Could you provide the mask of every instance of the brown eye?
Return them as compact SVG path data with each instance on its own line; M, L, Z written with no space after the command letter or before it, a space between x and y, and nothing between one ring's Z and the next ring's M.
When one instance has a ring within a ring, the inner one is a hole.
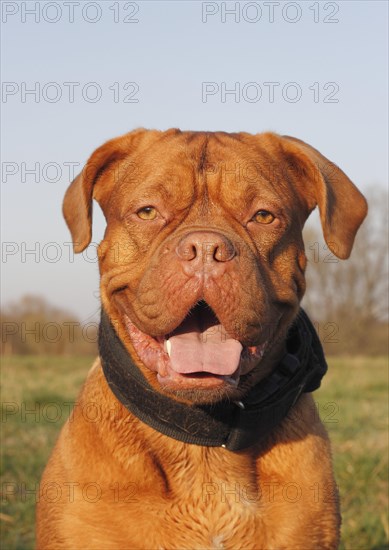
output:
M147 221L154 220L157 216L157 211L154 207L150 206L147 206L137 211L137 215L140 219L145 220L149 220Z
M273 222L275 218L273 214L266 210L260 210L254 215L253 220L258 223L265 224L269 224Z

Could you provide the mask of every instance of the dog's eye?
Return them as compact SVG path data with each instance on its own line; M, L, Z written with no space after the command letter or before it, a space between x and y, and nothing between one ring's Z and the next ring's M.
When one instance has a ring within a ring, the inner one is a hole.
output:
M137 211L137 216L143 220L154 220L157 216L157 211L154 207L150 206L147 206Z
M253 220L258 223L265 224L269 224L273 222L275 218L275 216L270 212L266 210L260 210L254 215Z

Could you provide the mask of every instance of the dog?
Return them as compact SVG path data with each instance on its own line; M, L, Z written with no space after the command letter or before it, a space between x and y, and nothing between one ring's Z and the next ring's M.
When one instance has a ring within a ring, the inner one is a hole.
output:
M356 233L368 210L365 199L346 175L312 147L296 138L269 133L260 134L211 132L137 130L103 144L92 154L81 174L72 182L65 195L63 211L77 253L83 251L91 241L92 199L100 204L108 225L98 249L102 308L99 336L99 356L90 372L69 420L62 430L42 478L37 513L37 548L42 549L144 549L148 550L241 549L333 549L338 547L341 528L338 495L333 473L329 438L316 412L311 393L319 384L327 368L319 340L309 319L299 305L305 291L306 258L301 230L311 211L318 205L325 241L334 255L345 260L350 254Z

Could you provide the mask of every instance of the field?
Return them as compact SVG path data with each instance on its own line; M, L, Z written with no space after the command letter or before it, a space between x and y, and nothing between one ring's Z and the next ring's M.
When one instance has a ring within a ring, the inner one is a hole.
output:
M329 372L323 380L323 387L314 395L318 408L332 439L336 473L341 496L343 521L341 548L349 550L376 550L388 548L388 406L387 398L388 386L388 367L386 358L329 358ZM1 518L3 550L25 550L34 548L34 517L35 495L41 473L56 439L58 431L68 415L70 408L92 362L89 357L77 358L68 357L3 357L2 362L2 509Z

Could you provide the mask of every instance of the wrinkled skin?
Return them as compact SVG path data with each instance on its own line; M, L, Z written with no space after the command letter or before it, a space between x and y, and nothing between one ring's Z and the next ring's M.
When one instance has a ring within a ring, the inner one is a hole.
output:
M302 238L302 227L311 210L318 205L325 238L330 249L340 258L348 258L356 232L366 213L366 201L343 172L310 146L296 139L269 134L260 135L170 131L166 132L139 130L110 141L95 151L82 173L71 185L64 200L64 212L77 252L84 250L91 238L91 197L99 202L108 224L99 252L102 303L122 341L147 380L156 390L188 404L214 402L223 398L243 399L249 388L269 373L285 351L286 331L296 315L305 290L306 260ZM105 411L118 407L120 422L112 425L106 417L92 428L77 410L63 431L42 481L99 479L104 488L119 480L133 480L141 492L141 505L115 507L124 520L116 524L115 533L108 534L113 497L107 493L86 520L87 509L80 495L73 507L63 500L51 506L43 501L38 516L39 548L76 548L88 531L94 534L92 548L337 548L339 536L339 514L328 439L319 419L310 415L311 397L303 396L296 405L293 422L285 418L270 443L235 454L219 449L203 449L169 439L141 423L116 401L107 386L98 363L91 373L78 403L97 401ZM252 484L261 490L269 479L281 484L296 480L305 496L299 504L258 502L248 508L239 501L200 498L201 486L213 480ZM331 504L309 499L309 487L316 483L327 487L335 496ZM96 456L95 441L105 441ZM218 526L217 518L225 518L227 524ZM74 459L81 452L85 465ZM199 515L203 518L201 525L193 519ZM103 467L108 459L111 473ZM191 489L186 491L188 473ZM124 424L131 420L131 432ZM79 520L70 524L75 513Z
M295 315L305 287L303 273L306 264L301 237L302 219L295 215L295 199L288 205L282 199L282 191L264 175L260 175L260 162L254 146L251 147L252 160L243 160L240 149L247 153L247 145L241 145L237 138L225 138L227 142L237 141L238 151L226 157L226 145L216 136L188 135L186 140L176 138L181 147L172 147L172 140L161 140L160 136L142 152L132 157L128 176L114 188L107 209L107 232L100 247L101 293L104 306L119 323L127 316L143 333L155 337L167 335L179 326L189 312L200 300L204 300L214 311L226 334L239 341L245 347L261 346L267 342L270 333L283 333ZM192 378L172 372L168 385L183 389L204 389L204 399L208 401L222 393L217 383L217 394L211 391L209 378ZM167 354L156 359L148 348L147 366L165 374L169 368ZM252 220L258 210L270 210L276 217L272 224L261 224ZM153 205L159 213L155 220L141 220L137 214L138 208ZM228 382L224 381L225 392L231 392ZM182 141L189 143L189 151L181 146ZM193 245L197 250L195 257L190 257ZM215 247L220 253L220 259L214 258ZM154 152L150 160L149 147ZM102 177L99 186L105 187Z

